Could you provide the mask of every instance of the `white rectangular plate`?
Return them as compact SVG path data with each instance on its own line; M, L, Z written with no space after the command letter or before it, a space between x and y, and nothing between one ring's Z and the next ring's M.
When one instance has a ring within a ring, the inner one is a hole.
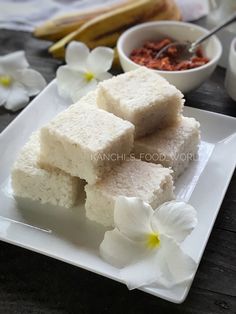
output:
M0 136L0 239L7 242L38 252L116 280L121 281L119 277L119 270L105 263L99 256L98 247L103 238L105 230L102 226L87 220L84 213L83 200L79 206L71 210L41 204L28 200L15 200L12 195L10 180L10 173L12 165L16 158L19 150L27 140L32 132L40 127L52 118L60 111L66 108L68 104L58 96L55 82L52 82L9 126ZM235 167L236 145L236 119L230 117L188 107L185 107L184 114L196 118L201 124L202 141L198 160L192 162L189 168L176 182L176 196L190 202L197 210L199 223L195 230L183 243L185 250L199 263L227 188ZM184 302L192 283L180 285L170 289L147 287L141 290L176 303Z

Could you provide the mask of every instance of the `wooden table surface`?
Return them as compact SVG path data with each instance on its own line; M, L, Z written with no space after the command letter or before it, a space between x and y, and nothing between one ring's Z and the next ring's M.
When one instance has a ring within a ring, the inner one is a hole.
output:
M189 295L186 301L180 305L173 304L139 291L130 291L123 285L56 260L4 243L0 241L0 314L17 313L46 313L50 314L59 313L109 313L114 314L119 313L130 314L169 313L173 314L196 313L207 314L236 313L236 179L236 175L234 175L228 189L219 214ZM42 73L48 82L54 78L56 69L60 62L51 58L47 53L48 42L36 40L29 33L0 30L0 55L21 49L25 49L31 66ZM212 77L197 90L186 96L187 100L186 104L198 108L230 115L236 117L236 103L228 97L223 86L225 71L219 67ZM0 132L20 113L11 113L0 107Z

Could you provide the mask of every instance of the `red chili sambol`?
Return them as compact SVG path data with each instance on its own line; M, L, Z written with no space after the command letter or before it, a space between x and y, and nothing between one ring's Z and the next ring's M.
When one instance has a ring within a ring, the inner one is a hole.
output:
M148 41L144 43L142 47L137 48L132 51L130 55L130 59L134 62L140 65L145 66L152 69L168 71L178 71L192 69L203 65L209 62L209 59L206 57L204 57L202 49L199 47L196 51L195 55L191 58L186 60L180 60L179 56L180 52L176 47L170 47L158 58L156 58L157 53L166 46L174 42L175 41L169 38L165 38L160 40L154 41Z

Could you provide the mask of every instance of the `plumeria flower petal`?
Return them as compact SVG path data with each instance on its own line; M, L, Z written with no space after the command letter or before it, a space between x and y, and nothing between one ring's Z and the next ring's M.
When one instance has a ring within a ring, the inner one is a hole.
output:
M25 53L24 51L18 51L14 52L4 56L0 56L0 71L4 69L6 70L8 74L12 73L12 72L14 73L17 68L17 70L22 69L24 69L29 67L29 64L26 58Z
M60 96L68 98L69 97L73 102L77 102L80 98L96 88L98 82L112 77L111 73L106 72L111 68L114 55L114 51L110 48L104 47L98 47L90 52L87 46L80 42L71 42L68 46L66 50L66 54L65 59L67 64L58 68L57 75L57 83L59 94Z
M34 96L38 94L45 86L46 83L45 80L40 73L32 69L22 69L24 70L19 70L13 75L15 79L23 84L26 90L27 90L28 96Z
M136 241L143 241L147 240L147 236L152 233L151 224L150 224L153 213L153 210L150 205L137 198L133 197L134 198L129 198L129 202L125 197L119 197L115 204L114 215L114 219L116 227L125 235L130 239Z
M87 60L87 65L88 69L91 69L95 75L99 75L100 73L104 73L108 71L111 68L114 56L114 50L110 48L106 47L98 47L94 49L90 52L90 53Z
M30 69L24 51L16 51L18 52L11 53L5 56L0 57L0 105L4 105L6 109L14 111L21 109L28 103L29 97L33 96L37 94L46 86L46 82L40 73L34 70Z
M128 265L138 261L142 255L147 253L143 251L143 247L140 247L139 243L126 238L116 227L113 231L106 231L104 239L100 246L100 253L104 260L109 261L112 265L120 268Z
M183 252L178 244L174 240L170 238L165 236L161 236L161 242L162 244L157 252L154 253L145 258L140 258L138 262L125 267L120 271L122 279L125 281L129 289L133 289L148 285L157 284L165 287L170 288L178 284L191 280L196 269L196 264L192 258L191 258Z
M12 111L16 111L21 109L26 105L29 100L29 97L27 91L24 86L20 83L16 82L14 82L11 87L9 93L8 97L6 101L5 108Z
M179 201L171 201L161 205L155 212L152 218L151 224L153 230L169 236L175 239L176 241L181 242L185 239L188 234L190 234L195 227L197 223L197 217L195 209L189 204Z
M57 83L58 87L59 95L63 97L67 97L72 98L73 96L73 92L75 93L78 89L84 87L86 84L84 77L84 72L74 70L70 68L66 65L67 66L62 66L58 68L57 73Z
M165 275L162 271L162 267L164 263L164 258L161 258L160 252L157 254L152 254L145 258L140 258L137 263L132 263L126 267L122 268L120 272L121 278L125 281L127 286L130 290L138 288L144 286L149 286L154 283L158 283L160 285L165 287L169 286L169 282Z
M107 80L108 79L112 78L112 74L109 73L109 72L106 72L102 73L97 74L97 76L96 76L99 81Z
M4 88L0 83L0 106L4 105L6 103L10 90L6 88Z
M73 41L74 42L69 43L68 47L67 47L65 56L65 60L68 66L74 69L81 71L86 71L86 65L89 54L89 50L88 48L85 44L81 42L77 42Z
M85 80L84 85L85 86L81 86L81 88L76 90L74 93L72 93L71 97L73 101L74 102L78 101L80 98L86 95L91 91L95 89L97 85L97 80L94 79L92 80L91 81L87 83Z
M176 241L170 237L166 236L162 236L161 239L162 245L163 255L165 258L166 264L168 267L169 272L172 278L171 278L170 282L169 287L174 286L172 285L177 284L191 280L196 269L196 263L191 257L184 253L179 245Z
M197 221L195 208L183 202L173 201L165 203L154 211L149 205L137 198L129 198L120 196L116 201L114 212L114 219L115 229L111 231L106 232L100 247L101 256L108 262L114 266L121 268L120 273L122 278L130 289L141 287L147 285L157 284L168 288L181 283L191 280L197 267L196 262L182 250L180 244L188 235L196 225Z

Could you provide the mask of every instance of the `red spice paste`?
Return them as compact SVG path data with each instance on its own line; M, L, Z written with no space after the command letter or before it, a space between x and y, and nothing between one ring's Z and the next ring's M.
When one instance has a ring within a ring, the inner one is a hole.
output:
M157 59L156 56L159 51L163 48L171 43L175 41L169 38L165 38L160 40L154 41L149 41L145 42L143 46L139 48L133 50L130 55L130 59L134 62L140 65L145 66L152 69L168 71L178 71L190 69L194 68L199 67L209 62L209 58L204 57L201 47L197 49L195 55L191 59L185 60L179 60L180 52L176 47L171 47L166 51Z

